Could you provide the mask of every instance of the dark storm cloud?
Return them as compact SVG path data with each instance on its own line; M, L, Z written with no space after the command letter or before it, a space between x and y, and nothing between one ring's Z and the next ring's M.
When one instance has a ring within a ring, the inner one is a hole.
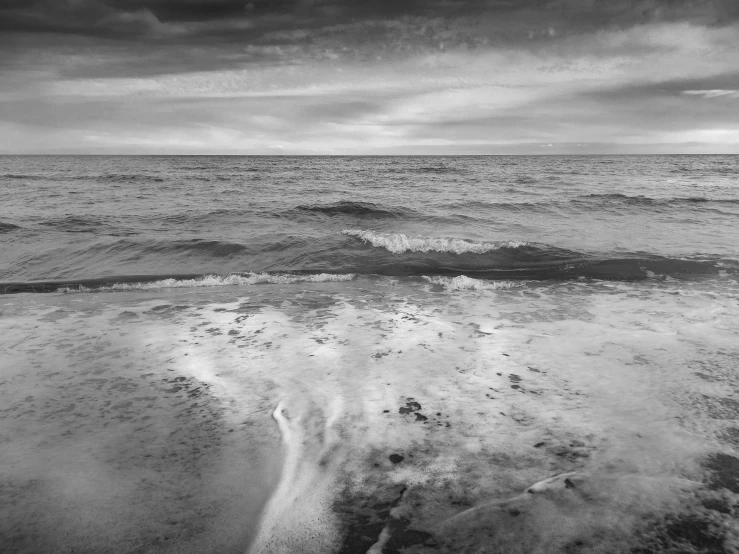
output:
M725 25L739 19L739 0L372 0L0 0L0 66L12 63L43 64L50 51L74 51L75 55L93 58L104 51L110 54L108 64L82 63L56 65L67 76L128 76L241 67L245 64L274 63L295 63L338 58L351 62L406 57L414 54L455 49L473 50L515 45L527 47L559 37L572 36L601 29L622 28L645 23L682 21L715 26Z
M482 17L513 25L555 22L573 29L612 25L629 25L648 22L683 20L715 25L727 24L739 18L739 2L728 0L453 0L424 1L418 0L97 0L1 0L0 5L0 27L3 31L84 34L95 36L137 36L148 35L154 38L172 37L165 32L168 26L184 25L177 37L205 34L216 38L221 30L234 40L248 41L273 30L317 29L340 24L408 17L456 19ZM234 21L251 24L251 33L233 34Z

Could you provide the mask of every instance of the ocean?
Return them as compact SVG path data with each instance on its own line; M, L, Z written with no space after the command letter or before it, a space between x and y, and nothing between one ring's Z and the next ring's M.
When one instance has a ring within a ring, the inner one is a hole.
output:
M399 553L739 552L739 156L668 156L270 157L208 156L0 156L0 453L0 552Z

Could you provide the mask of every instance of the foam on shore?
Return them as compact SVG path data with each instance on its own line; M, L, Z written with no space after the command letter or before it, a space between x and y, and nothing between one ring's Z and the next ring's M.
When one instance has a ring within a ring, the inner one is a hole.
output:
M738 536L732 507L739 499L731 478L731 460L737 460L739 405L735 359L739 309L731 293L677 288L665 283L540 286L532 290L500 289L488 296L471 291L442 296L411 283L394 283L391 289L362 281L328 291L323 287L255 287L236 300L223 288L167 291L154 299L136 290L112 295L52 295L0 298L2 348L10 363L4 367L0 400L8 410L1 424L7 447L0 451L0 475L12 485L14 510L2 519L2 531L54 538L58 547L146 545L149 552L193 551L208 544L255 553L408 550L425 553L492 549L497 552L569 552L575 543L590 551L620 552L675 540L658 533L685 518L700 522L703 536L721 532L719 542ZM262 491L263 505L237 503L254 486ZM168 544L155 542L165 528L172 536Z

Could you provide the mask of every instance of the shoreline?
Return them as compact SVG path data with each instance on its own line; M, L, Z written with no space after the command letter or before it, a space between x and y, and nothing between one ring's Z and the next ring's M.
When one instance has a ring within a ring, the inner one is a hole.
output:
M0 298L1 349L11 363L3 369L0 399L8 408L0 422L8 447L1 453L4 483L11 483L15 512L0 535L7 540L10 524L59 547L60 532L77 539L82 552L110 545L138 545L140 552L332 552L461 551L479 544L496 544L499 552L540 551L544 543L564 552L580 540L582 549L671 546L730 549L739 533L733 521L739 505L739 443L735 332L739 311L731 292L674 294L680 287L617 284L556 286L533 289L468 290L442 294L405 285L346 282L281 285L239 290L209 289L81 295L26 295Z

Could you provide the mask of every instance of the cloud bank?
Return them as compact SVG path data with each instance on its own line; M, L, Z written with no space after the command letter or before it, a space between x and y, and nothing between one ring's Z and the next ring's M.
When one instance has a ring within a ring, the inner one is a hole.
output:
M739 152L739 4L733 0L616 0L429 1L275 0L0 0L0 153L21 153L446 154L641 152Z

